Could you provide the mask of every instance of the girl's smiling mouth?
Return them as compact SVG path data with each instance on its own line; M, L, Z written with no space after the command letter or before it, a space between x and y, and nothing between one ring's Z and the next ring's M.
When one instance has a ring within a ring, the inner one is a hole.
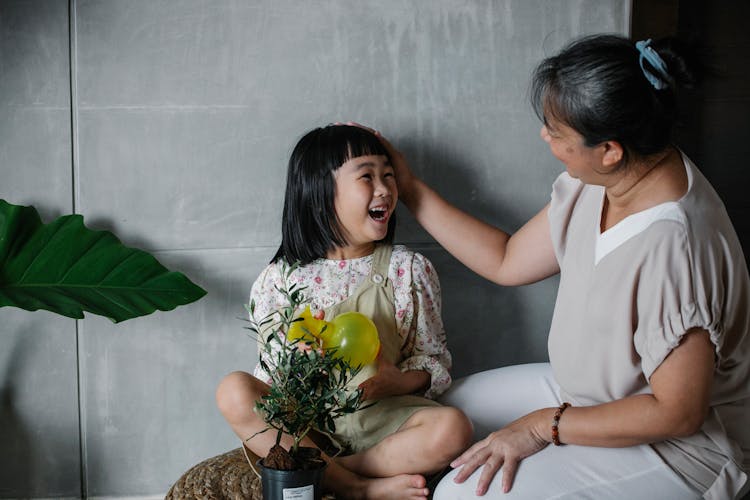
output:
M378 222L382 222L388 219L388 212L386 207L375 207L368 210L370 218Z

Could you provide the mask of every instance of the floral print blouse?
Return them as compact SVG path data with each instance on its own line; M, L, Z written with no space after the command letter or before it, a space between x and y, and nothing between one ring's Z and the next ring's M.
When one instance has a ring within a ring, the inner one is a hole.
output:
M431 374L431 384L423 396L434 399L442 393L452 384L449 370L453 361L447 348L446 337L441 315L441 294L439 280L434 268L427 258L400 245L394 245L388 276L393 285L396 316L396 328L401 338L401 353L404 359L397 365L402 371L423 370ZM348 298L370 274L373 256L369 256L346 260L319 259L296 270L289 279L306 287L304 294L313 312L327 308ZM250 299L255 302L255 318L263 318L273 310L286 303L276 287L283 285L280 263L271 263L263 270L253 285ZM263 381L270 381L258 363L253 374Z

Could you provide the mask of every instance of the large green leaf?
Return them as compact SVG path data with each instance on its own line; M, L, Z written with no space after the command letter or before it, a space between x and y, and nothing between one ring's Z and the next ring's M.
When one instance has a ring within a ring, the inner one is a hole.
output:
M45 226L34 208L14 205L0 199L0 307L13 306L31 311L43 309L73 318L83 318L84 311L108 317L115 322L149 314L157 310L165 311L200 299L206 292L180 273L169 271L147 252L124 246L111 232L90 230L84 226L82 215L65 215Z

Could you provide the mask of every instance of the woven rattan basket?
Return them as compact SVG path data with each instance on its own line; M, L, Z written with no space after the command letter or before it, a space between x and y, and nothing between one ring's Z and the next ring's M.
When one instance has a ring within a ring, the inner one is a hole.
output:
M193 499L224 500L262 500L262 488L260 478L250 464L257 461L258 457L246 449L238 448L226 453L207 459L192 467L181 476L170 489L164 500ZM334 495L325 495L323 500L335 500Z
M166 496L166 500L189 499L231 500L262 500L262 489L260 479L250 465L248 460L255 462L258 458L249 451L247 458L241 447L226 453L207 459L192 467L181 476L170 489Z

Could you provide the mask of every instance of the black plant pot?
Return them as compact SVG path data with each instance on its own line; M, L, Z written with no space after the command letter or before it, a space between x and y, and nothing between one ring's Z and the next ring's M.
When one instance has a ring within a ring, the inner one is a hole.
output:
M322 461L320 467L306 470L282 470L267 468L263 465L263 459L257 460L257 465L260 470L263 495L263 500L322 500L322 487L321 482L326 463Z

